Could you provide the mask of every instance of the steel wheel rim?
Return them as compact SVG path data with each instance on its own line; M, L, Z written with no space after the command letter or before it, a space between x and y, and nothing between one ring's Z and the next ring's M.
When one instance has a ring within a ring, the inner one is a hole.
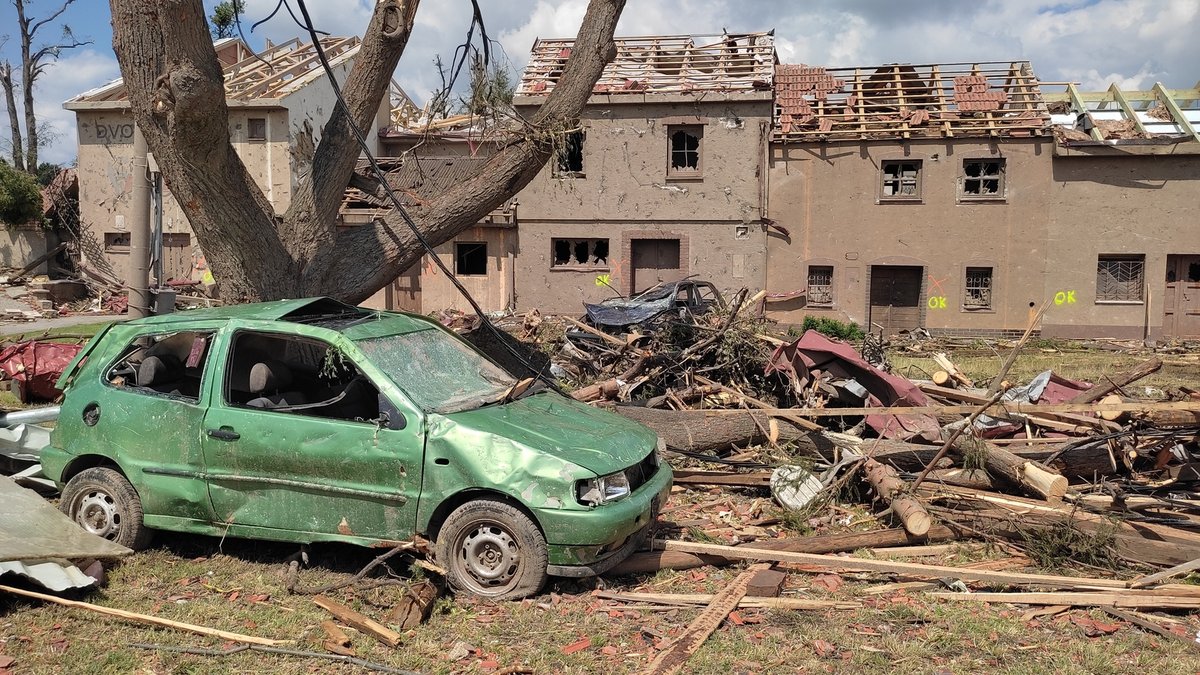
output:
M82 495L77 502L75 521L84 529L92 534L111 540L115 539L120 535L122 515L118 509L112 496L99 489L93 489Z
M517 583L522 559L519 543L505 527L490 521L481 521L474 524L461 535L458 542L455 561L465 582L479 595L493 595L505 592Z

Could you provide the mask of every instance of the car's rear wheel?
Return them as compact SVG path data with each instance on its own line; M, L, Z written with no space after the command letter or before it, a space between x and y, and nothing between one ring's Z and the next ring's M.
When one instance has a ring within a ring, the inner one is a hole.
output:
M88 532L135 550L146 548L150 542L152 532L144 526L142 504L136 490L129 481L116 470L105 467L97 467L84 470L69 480L63 491L59 507L67 515Z
M538 527L527 515L513 506L496 500L482 499L469 502L457 508L446 520L439 532L435 549L437 560L447 571L450 584L457 590L495 599L519 599L539 592L547 578L548 553L545 539Z

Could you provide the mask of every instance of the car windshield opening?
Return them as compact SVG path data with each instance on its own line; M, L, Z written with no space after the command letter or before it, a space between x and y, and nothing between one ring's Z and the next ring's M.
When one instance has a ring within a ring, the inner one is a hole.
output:
M476 408L499 399L516 381L511 375L495 364L481 356L461 341L436 329L430 329L398 335L360 340L356 344L369 359L382 370L426 412L447 413Z

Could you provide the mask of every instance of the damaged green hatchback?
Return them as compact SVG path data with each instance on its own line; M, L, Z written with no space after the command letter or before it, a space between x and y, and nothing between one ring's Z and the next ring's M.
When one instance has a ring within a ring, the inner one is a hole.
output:
M147 545L151 529L296 542L337 541L378 547L422 535L434 541L434 553L457 589L495 598L519 598L539 591L548 576L599 575L637 548L671 488L671 470L659 461L656 434L629 420L517 380L458 337L425 317L361 309L324 298L196 310L113 325L94 338L58 381L66 396L50 446L42 452L43 471L63 488L61 508L85 529L133 548Z

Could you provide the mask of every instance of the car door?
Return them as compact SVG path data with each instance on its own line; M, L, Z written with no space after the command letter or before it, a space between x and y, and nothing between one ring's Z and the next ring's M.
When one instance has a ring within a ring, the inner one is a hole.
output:
M398 541L412 536L420 487L423 445L420 418L412 410L393 407L394 386L384 388L383 400L375 381L342 348L322 339L268 331L236 330L223 346L220 382L215 383L202 437L210 497L218 521L226 524L229 534L298 541L358 538ZM278 379L276 391L253 386L257 365L267 363L280 372L289 368L289 379ZM351 381L357 389L358 411L345 413L346 396L332 403ZM376 423L381 407L389 412L392 428Z
M204 414L203 385L214 376L210 356L218 324L185 323L174 329L160 325L115 327L106 339L121 341L122 347L102 369L99 381L76 382L61 414L73 420L68 424L60 423L70 452L105 451L115 461L138 492L148 524L157 527L171 526L171 521L186 527L186 522L207 523L213 518L202 476L204 471L200 437ZM88 358L103 358L98 353Z

